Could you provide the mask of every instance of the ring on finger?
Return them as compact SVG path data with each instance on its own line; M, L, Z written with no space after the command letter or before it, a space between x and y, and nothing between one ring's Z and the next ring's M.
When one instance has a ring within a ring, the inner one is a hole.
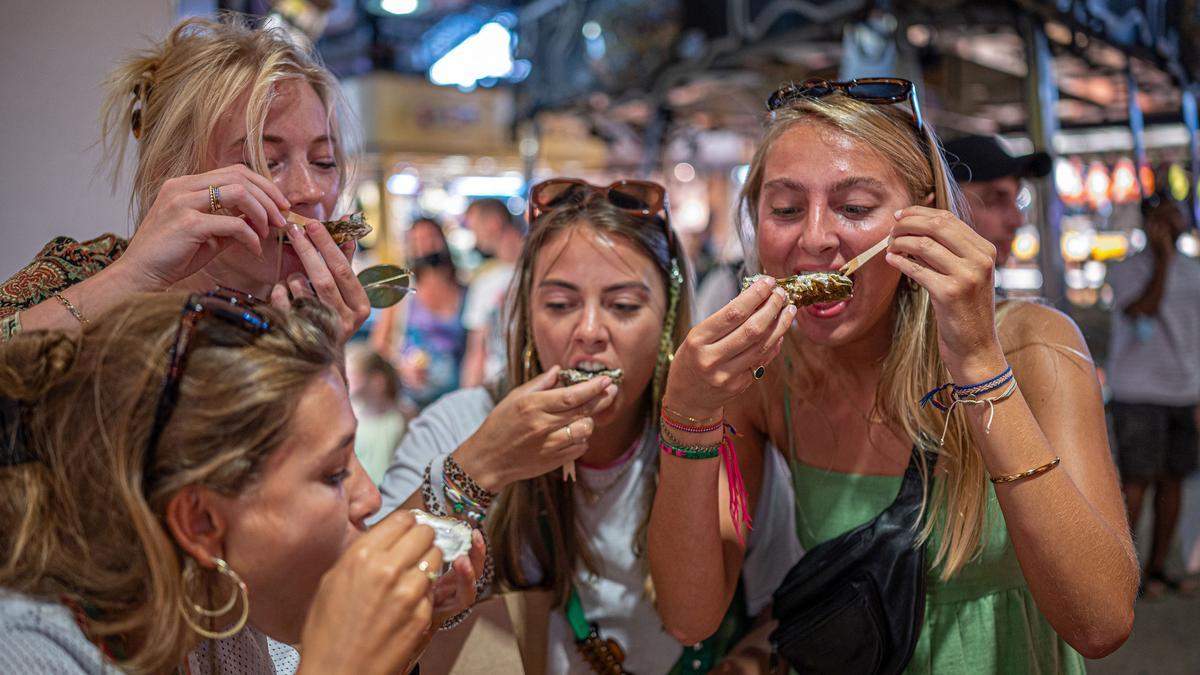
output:
M753 376L755 380L760 380L764 377L765 373L765 365L760 365L752 371Z
M430 582L435 582L440 575L434 570L429 562L422 559L418 565L418 570L422 572Z
M572 430L569 422L564 428L566 432L567 436L568 444L572 444L574 443Z
M223 209L220 199L220 187L213 185L208 186L210 202L210 213L216 214Z

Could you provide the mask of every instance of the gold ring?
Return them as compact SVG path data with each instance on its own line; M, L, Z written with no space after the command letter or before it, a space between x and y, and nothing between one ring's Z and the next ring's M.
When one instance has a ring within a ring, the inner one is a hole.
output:
M422 572L430 582L436 581L439 576L438 572L433 571L429 562L422 559L418 565L418 570Z
M568 444L574 444L573 438L573 434L571 429L571 425L569 422L564 428L567 434L568 440Z
M763 378L765 374L765 366L761 365L754 369L753 374L754 379L759 380Z
M218 186L210 185L209 187L210 209L210 213L217 213L223 209L220 199L220 191Z

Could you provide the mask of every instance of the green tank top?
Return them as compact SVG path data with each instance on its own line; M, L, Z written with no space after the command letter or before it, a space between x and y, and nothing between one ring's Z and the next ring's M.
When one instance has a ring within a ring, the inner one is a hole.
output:
M912 675L936 674L1025 675L1086 672L1084 658L1058 636L1036 605L1021 572L994 490L989 484L986 520L981 553L948 581L939 580L937 569L929 569L925 615L921 633L914 655L905 672ZM794 448L788 448L796 496L797 531L801 545L808 550L878 516L895 499L902 476L861 475L823 470L795 462ZM930 560L936 552L939 538L936 529L927 548ZM785 420L791 437L790 399L785 390Z

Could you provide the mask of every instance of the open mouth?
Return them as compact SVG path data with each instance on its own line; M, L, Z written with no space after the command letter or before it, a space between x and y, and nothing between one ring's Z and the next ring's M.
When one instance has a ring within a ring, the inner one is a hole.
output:
M603 364L592 362L581 362L574 368L563 368L558 375L559 382L564 386L582 383L600 376L608 376L612 382L619 385L623 376L623 371L619 368L608 368Z

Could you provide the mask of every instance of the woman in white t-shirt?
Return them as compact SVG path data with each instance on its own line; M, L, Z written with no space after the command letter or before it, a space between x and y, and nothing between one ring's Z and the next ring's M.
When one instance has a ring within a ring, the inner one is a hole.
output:
M556 179L534 186L530 200L531 230L519 260L509 307L508 381L513 388L498 402L483 388L460 391L441 399L415 420L381 486L385 512L404 503L442 510L482 524L490 536L497 590L549 589L555 607L547 626L546 673L633 672L640 674L706 672L732 647L747 625L746 619L762 610L777 582L799 554L790 519L790 497L772 492L789 488L780 466L744 465L740 469L762 497L744 577L744 603L737 603L724 627L708 641L684 646L664 630L655 609L644 552L646 525L656 483L660 392L672 355L688 329L691 299L685 260L668 223L663 187L650 183L624 180L604 188L573 180ZM599 374L580 384L559 385L563 368ZM771 548L754 543L774 538ZM573 468L575 481L564 478ZM786 505L772 513L771 504Z

